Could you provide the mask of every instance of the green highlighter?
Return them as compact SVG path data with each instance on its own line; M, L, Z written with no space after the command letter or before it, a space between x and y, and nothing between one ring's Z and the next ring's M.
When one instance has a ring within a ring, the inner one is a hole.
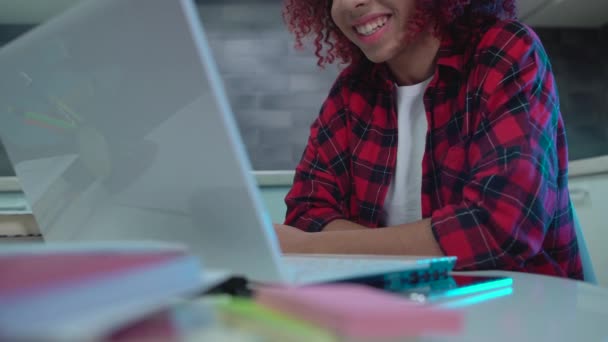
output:
M213 301L220 320L227 325L250 332L260 336L265 340L276 341L306 341L331 342L340 340L336 336L326 330L306 322L294 319L276 311L262 306L247 298L222 296L216 296Z

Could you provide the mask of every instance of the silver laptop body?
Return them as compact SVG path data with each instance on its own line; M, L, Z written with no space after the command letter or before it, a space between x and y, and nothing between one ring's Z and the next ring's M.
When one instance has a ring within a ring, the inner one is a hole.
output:
M426 269L435 261L427 258L371 258L353 268L349 265L354 258L282 257L269 217L264 208L237 128L195 6L191 0L93 0L83 2L0 49L0 135L46 241L159 240L185 243L208 267L228 270L263 282L312 283L400 269ZM289 262L304 266L305 273L295 271Z

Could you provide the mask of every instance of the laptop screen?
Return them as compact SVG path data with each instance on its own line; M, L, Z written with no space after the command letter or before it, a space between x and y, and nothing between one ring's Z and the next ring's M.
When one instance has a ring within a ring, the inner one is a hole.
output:
M278 246L250 172L250 164L229 106L193 1L137 0L81 1L59 17L37 27L0 50L0 97L5 108L0 109L3 123L0 127L0 135L40 227L46 240L158 240L184 242L209 265L233 269L244 274L252 272L269 279L279 279Z

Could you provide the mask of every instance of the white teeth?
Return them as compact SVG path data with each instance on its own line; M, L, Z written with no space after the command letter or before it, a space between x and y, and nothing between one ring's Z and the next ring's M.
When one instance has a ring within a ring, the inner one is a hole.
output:
M368 36L374 33L379 29L385 25L388 19L388 17L387 16L383 16L369 23L363 25L355 26L355 30L360 34L367 36Z

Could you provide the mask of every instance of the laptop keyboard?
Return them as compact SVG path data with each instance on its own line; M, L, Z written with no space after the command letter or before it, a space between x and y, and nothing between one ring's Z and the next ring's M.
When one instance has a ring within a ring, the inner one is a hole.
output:
M413 269L419 267L424 267L425 263L420 265L415 261L409 260L400 260L365 258L329 257L311 257L285 256L285 260L289 266L295 273L296 279L306 282L309 280L313 281L318 280L322 281L327 280L337 280L350 277L369 275L392 271Z

